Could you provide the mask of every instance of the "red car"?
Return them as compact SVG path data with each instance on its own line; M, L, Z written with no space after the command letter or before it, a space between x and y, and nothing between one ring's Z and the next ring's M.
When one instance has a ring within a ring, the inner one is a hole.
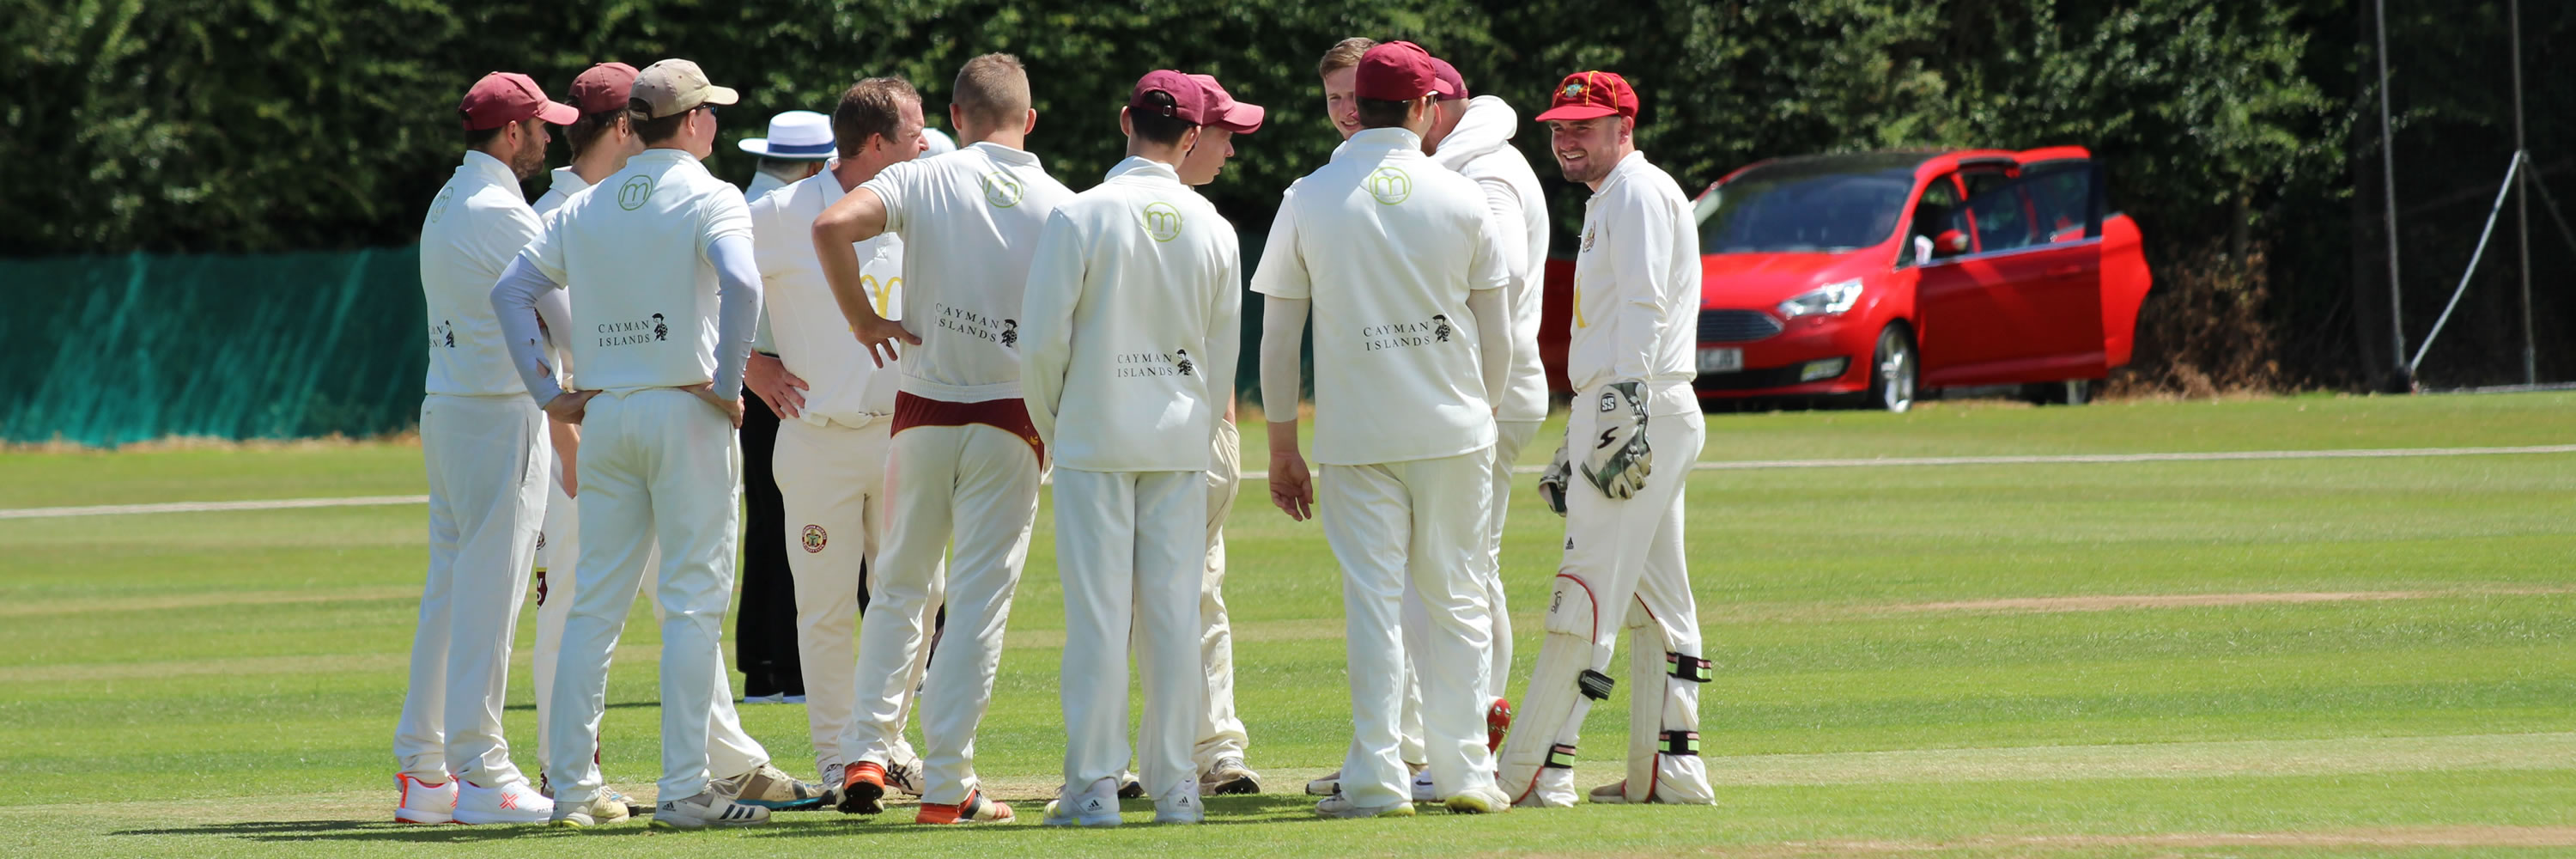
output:
M1923 389L2017 384L2032 399L2079 404L2089 397L2090 383L2130 360L2137 312L2150 284L2137 227L2127 215L2106 212L2101 171L2082 147L2055 147L2021 152L1986 150L1881 152L1768 160L1738 170L1711 186L1696 201L1704 263L1696 387L1702 399L1834 396L1901 413ZM1550 331L1543 348L1559 386L1572 262L1552 259L1547 273Z

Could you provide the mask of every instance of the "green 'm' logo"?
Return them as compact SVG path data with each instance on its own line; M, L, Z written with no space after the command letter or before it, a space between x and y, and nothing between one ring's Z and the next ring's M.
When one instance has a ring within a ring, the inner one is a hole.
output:
M455 189L452 185L443 189L434 202L428 218L429 222L436 223L442 218L450 203L455 193Z
M1141 214L1142 223L1151 238L1158 242L1167 242L1177 237L1181 231L1182 217L1175 207L1168 203L1157 201L1146 206Z
M638 174L625 181L618 190L617 201L622 210L634 211L644 205L654 191L655 183L651 176Z
M992 172L978 178L989 205L1000 208L1008 208L1016 206L1023 198L1023 188L1016 180L1001 172Z
M1408 174L1399 168L1382 166L1367 178L1365 186L1370 194L1381 204L1392 205L1401 203L1409 198L1412 183Z

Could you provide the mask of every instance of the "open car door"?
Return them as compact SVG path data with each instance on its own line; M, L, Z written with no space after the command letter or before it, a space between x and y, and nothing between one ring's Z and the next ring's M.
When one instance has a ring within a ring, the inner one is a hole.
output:
M2102 291L2102 222L2097 170L2080 148L2064 147L2030 153L2047 156L2027 161L2008 179L1971 184L1970 196L1934 233L1966 242L1966 253L1937 257L1922 268L1919 290L1925 386L1943 387L2097 379L2107 374Z

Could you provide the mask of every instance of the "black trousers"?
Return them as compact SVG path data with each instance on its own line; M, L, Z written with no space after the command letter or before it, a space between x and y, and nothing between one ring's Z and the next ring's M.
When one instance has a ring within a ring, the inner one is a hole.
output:
M784 503L771 468L780 419L757 397L744 390L745 418L740 434L743 457L745 512L739 580L742 593L736 620L737 667L745 676L744 695L805 694L796 638L796 612L793 581L785 541Z

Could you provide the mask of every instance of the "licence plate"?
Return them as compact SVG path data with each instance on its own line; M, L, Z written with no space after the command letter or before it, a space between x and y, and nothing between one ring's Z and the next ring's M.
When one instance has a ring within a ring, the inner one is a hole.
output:
M1702 374L1741 371L1743 367L1743 354L1741 348L1730 347L1700 348L1697 354L1697 371Z

